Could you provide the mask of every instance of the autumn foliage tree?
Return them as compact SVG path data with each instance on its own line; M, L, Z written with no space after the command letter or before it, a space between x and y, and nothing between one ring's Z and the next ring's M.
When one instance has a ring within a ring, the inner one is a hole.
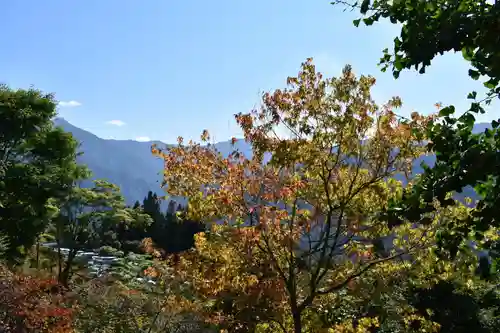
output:
M379 213L391 199L402 194L402 185L392 177L410 173L412 160L422 152L422 129L430 119L413 113L410 119L399 119L394 110L402 105L398 97L379 108L369 94L376 80L369 76L356 77L349 65L345 67L340 78L325 78L316 71L311 59L307 59L297 77L287 79L287 88L264 94L261 108L246 114L237 114L236 119L253 148L252 157L246 157L235 151L229 156L222 156L210 146L190 142L186 144L179 137L179 145L164 151L154 146L153 152L162 156L165 162L164 179L168 194L189 197L189 208L186 217L212 223L210 232L197 234L196 250L183 256L177 268L182 280L190 282L196 301L209 317L231 331L276 330L299 332L309 331L317 319L311 310L324 302L331 303L345 290L356 291L364 274L385 277L401 274L410 268L404 258L412 258L414 264L429 254L428 247L440 215L440 208L421 217L420 227L406 222L393 227L379 219ZM377 325L377 318L365 318L360 322L336 326L337 332ZM394 239L393 244L384 248L384 239ZM204 131L202 141L209 141L209 133Z

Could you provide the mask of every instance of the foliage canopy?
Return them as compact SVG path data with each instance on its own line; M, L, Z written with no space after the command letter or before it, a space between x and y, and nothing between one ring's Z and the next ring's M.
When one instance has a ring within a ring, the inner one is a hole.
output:
M346 290L355 293L364 282L360 277L372 273L380 287L409 269L406 259L413 258L415 267L429 259L434 233L443 216L464 216L466 208L441 209L438 204L433 211L423 216L418 227L408 222L393 226L380 219L380 211L403 194L402 184L393 177L410 173L412 160L424 151L424 130L433 117L423 117L414 112L411 120L399 119L393 110L402 104L398 97L381 107L376 106L369 93L376 80L368 76L356 77L349 65L345 67L340 78L325 78L317 71L309 58L297 76L287 79L287 88L264 94L261 108L247 114L237 114L236 118L253 150L252 157L246 157L236 150L229 156L223 156L211 147L190 142L186 145L180 137L178 146L164 151L154 150L165 159L164 180L169 195L190 197L187 218L200 219L212 224L210 231L196 236L196 251L182 257L178 267L181 281L189 281L197 298L202 301L209 317L231 330L267 329L300 332L309 331L313 322L320 319L310 310L332 302ZM364 325L376 325L376 318L365 318ZM335 329L348 329L351 324L343 323ZM201 137L206 143L210 138L205 130ZM282 128L288 130L289 136L279 136Z

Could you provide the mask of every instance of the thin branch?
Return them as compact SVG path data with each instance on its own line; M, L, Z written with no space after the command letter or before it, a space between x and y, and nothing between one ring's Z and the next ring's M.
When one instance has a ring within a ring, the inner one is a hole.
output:
M367 271L372 267L380 263L388 261L399 257L407 253L405 252L401 252L385 258L380 258L376 260L372 261L366 265L360 270L356 273L353 274L343 281L343 282L324 290L318 290L317 293L319 295L323 295L328 294L341 289L345 287L349 282L365 273Z

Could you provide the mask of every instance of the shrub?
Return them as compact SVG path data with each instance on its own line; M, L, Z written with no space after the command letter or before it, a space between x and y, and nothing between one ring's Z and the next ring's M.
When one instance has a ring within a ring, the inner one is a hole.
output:
M5 268L0 266L0 274L3 278L0 282L0 315L3 321L0 321L0 331L13 332L33 332L56 333L72 332L72 327L73 307L68 304L68 300L65 296L65 292L59 284L54 279L38 279L30 276L16 275Z
M108 246L103 246L99 248L98 253L99 255L104 256L116 256L121 252L112 247Z

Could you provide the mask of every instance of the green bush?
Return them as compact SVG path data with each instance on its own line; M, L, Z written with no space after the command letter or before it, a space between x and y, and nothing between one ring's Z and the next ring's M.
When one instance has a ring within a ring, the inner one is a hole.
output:
M123 254L124 253L110 246L103 246L99 248L98 253L101 256L118 256L121 254Z

